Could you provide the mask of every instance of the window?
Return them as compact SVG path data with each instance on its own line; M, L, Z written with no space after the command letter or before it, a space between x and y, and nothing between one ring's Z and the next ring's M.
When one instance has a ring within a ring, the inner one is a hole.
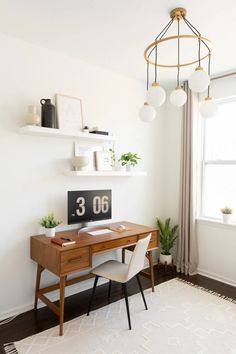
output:
M202 217L221 218L220 208L227 206L233 208L234 212L233 218L236 220L236 98L230 99L218 101L219 107L216 117L203 119L203 141L201 191L201 200L200 213Z

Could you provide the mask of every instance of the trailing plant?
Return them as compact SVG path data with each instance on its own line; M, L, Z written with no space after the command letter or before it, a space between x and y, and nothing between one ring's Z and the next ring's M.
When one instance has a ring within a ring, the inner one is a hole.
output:
M137 165L139 159L142 159L137 155L139 154L134 153L134 154L130 152L124 154L122 154L119 160L120 163L121 161L121 165L124 166L128 164L132 165L133 166Z
M233 213L233 209L229 207L225 207L220 209L223 215L224 214L232 214Z
M115 167L116 159L115 150L111 148L109 150L111 158L111 167Z
M46 228L53 228L59 225L60 223L61 225L61 221L59 221L59 220L55 218L53 213L49 213L48 215L42 218L39 222L40 225Z
M170 251L172 249L177 238L178 225L170 226L170 221L171 219L169 218L164 221L160 220L162 219L157 218L157 225L159 229L160 233L160 241L162 249L161 254L165 255L169 255L171 254Z

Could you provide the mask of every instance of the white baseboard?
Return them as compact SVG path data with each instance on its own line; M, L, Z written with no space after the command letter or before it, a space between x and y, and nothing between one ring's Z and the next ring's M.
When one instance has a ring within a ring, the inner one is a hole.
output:
M0 314L0 321L23 313L31 310L34 308L33 299L32 302L24 305L13 308L5 312L1 313ZM80 283L79 282L80 286L77 284L70 286L65 289L65 297L67 297L78 293L88 289L92 288L94 280L90 279ZM52 302L59 300L59 293L57 290L49 294L47 294L47 296ZM40 300L38 300L38 308L41 308L47 306ZM109 281L105 279L100 279L98 285L101 285ZM32 299L34 298L34 294L32 294Z
M216 274L211 272L209 272L203 269L198 268L197 271L197 273L203 276L205 276L212 279L225 283L232 286L236 286L236 281L232 279Z

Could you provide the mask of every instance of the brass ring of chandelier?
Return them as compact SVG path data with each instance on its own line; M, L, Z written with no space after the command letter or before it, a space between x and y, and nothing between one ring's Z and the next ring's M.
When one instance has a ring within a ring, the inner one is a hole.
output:
M145 59L148 63L158 67L173 68L183 67L192 65L200 62L197 60L190 62L179 64L174 64L170 65L164 64L155 63L155 61L151 60L149 56L150 56L151 49L152 50L161 43L166 41L173 40L180 38L194 39L201 40L201 42L205 42L212 43L208 38L200 36L194 35L176 35L174 36L166 37L155 41L148 46L145 50L144 53L144 57ZM209 49L208 53L200 58L201 61L207 58L211 55L211 51Z

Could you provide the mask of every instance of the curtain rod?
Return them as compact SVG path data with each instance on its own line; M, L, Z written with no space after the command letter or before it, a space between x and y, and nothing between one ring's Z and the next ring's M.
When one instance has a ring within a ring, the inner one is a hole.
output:
M211 78L211 80L215 80L225 78L227 77L236 75L236 71L233 72L224 74L222 74Z

